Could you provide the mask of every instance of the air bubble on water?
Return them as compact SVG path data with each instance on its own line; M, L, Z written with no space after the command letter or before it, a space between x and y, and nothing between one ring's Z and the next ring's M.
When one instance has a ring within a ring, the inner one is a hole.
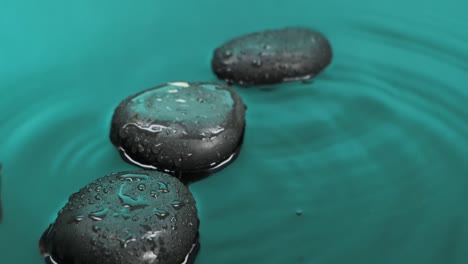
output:
M109 208L104 208L104 209L97 211L89 213L88 216L91 219L95 221L100 221L104 219L107 215L109 211Z
M99 194L95 196L96 201L97 200L101 200L101 196Z
M137 188L138 190L143 191L144 191L146 186L144 185L146 184L139 184Z
M303 212L304 211L300 208L296 209L296 215L298 216L302 216Z

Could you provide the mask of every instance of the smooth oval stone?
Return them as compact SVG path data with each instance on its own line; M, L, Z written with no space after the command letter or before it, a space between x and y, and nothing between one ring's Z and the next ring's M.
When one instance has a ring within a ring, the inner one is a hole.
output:
M208 83L193 83L180 82L161 85L138 93L127 98L116 108L112 119L110 135L111 142L118 148L124 160L146 169L153 169L170 173L178 176L184 181L189 180L220 170L233 161L239 152L242 142L245 125L245 106L238 94L228 86L222 84Z
M68 201L59 213L55 221L42 236L40 242L40 250L47 263L69 264L74 263L99 264L139 264L144 263L175 264L188 263L189 259L193 260L197 250L199 221L195 201L187 187L176 178L172 176L161 172L139 171L130 171L110 174L96 180L70 196Z
M214 51L212 62L212 68L215 74L221 79L229 83L234 83L243 86L281 83L281 82L297 80L305 80L313 77L319 73L331 62L332 54L331 46L329 42L323 34L317 31L310 29L298 27L283 28L285 29L269 30L249 34L235 38L225 43Z

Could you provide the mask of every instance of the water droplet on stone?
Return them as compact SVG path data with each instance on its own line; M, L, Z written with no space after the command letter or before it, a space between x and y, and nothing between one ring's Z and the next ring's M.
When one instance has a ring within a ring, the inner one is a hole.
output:
M175 209L178 210L182 208L185 204L182 202L177 200L173 200L175 201L171 202L171 206Z
M95 225L92 227L92 231L97 233L97 231L98 233L101 229L99 226Z
M92 212L89 215L88 213L88 217L95 221L100 221L106 217L109 211L109 208L105 208L103 209L98 211Z
M148 175L144 174L128 173L129 174L124 174L119 176L119 179L125 181L132 181L147 180L149 178Z
M124 194L123 189L125 185L121 185L120 189L118 193L118 196L121 202L124 207L129 207L131 211L132 210L143 208L149 205L148 201L144 198L140 196L136 196L136 198L131 197L126 194Z
M228 58L232 56L232 51L228 50L226 50L225 52L224 50L223 56L224 58Z
M159 190L163 193L168 193L169 191L167 184L163 183L165 182L160 182L160 181L156 183L159 185Z
M78 215L73 218L73 222L78 224L80 222L84 219L84 216L82 215Z
M169 214L168 212L162 209L154 208L153 210L153 214L157 216L160 220L162 220L168 216Z
M252 62L252 66L257 67L257 68L262 66L262 61L260 60L253 60Z
M135 242L136 240L135 236L127 231L128 235L124 238L123 239L119 239L121 247L124 248L126 248L130 242Z
M151 197L156 198L158 198L159 194L159 192L152 190L150 193Z

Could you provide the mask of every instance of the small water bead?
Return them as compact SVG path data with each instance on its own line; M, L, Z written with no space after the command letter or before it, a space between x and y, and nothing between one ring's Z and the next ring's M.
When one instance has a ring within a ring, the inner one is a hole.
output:
M74 217L73 220L74 223L79 223L84 219L84 215L78 215Z
M298 216L302 216L303 212L303 210L299 208L296 210L296 215Z
M69 263L106 264L119 263L138 264L142 263L141 257L148 251L148 245L156 249L158 263L183 263L187 255L193 256L192 248L198 243L198 218L194 200L192 195L184 184L174 177L160 172L139 171L131 172L113 173L93 182L88 186L92 191L88 193L88 188L83 188L76 194L71 195L65 207L73 209L69 210L61 210L54 223L43 235L40 242L42 254L60 264ZM109 192L103 196L104 188L96 188L102 180L111 183L112 178L112 183L105 187ZM93 201L98 194L102 197L99 202L92 204L87 203L88 199ZM146 234L151 234L151 240L141 238ZM87 201L80 209L75 205ZM156 194L164 196L157 199L151 197ZM178 201L184 201L185 206L180 206ZM181 223L194 222L193 226ZM145 185L144 189L139 188L141 184Z
M154 190L150 192L151 197L156 198L160 197L159 196L159 192L158 191L154 191Z
M109 212L109 208L106 208L104 209L89 213L88 216L90 218L95 221L100 221L104 219L107 215Z
M163 193L167 193L169 192L168 185L166 183L162 182L157 182L157 183L159 187L159 191Z
M211 63L213 71L220 79L243 86L265 84L273 84L287 81L307 79L318 74L331 63L332 51L330 43L323 34L315 30L299 27L288 27L288 28L269 30L247 34L228 41L223 44L214 51L213 57ZM226 59L225 52L230 51L230 56Z
M162 209L154 208L153 210L153 214L155 215L161 220L165 219L168 215L169 217L169 212L166 211Z
M139 189L137 190L144 191L146 186L143 184L139 184L137 188Z
M253 60L252 63L253 66L256 67L261 67L262 65L262 61L260 60Z
M228 86L215 83L196 83L176 82L162 85L141 92L124 99L115 110L112 119L110 135L111 141L118 150L125 161L145 169L158 170L180 176L186 182L191 181L199 175L207 175L223 168L235 160L242 144L245 124L245 106L238 94ZM205 131L211 131L219 128L219 136L229 135L229 141L222 137L215 138L200 136ZM213 167L212 163L221 164Z
M176 200L172 202L171 203L172 207L177 210L181 209L185 204L183 202Z

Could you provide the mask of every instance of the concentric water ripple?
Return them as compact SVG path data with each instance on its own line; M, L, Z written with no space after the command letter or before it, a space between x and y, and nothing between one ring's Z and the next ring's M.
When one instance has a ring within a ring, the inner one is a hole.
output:
M461 223L467 219L463 202L467 197L466 192L468 166L464 160L468 152L468 112L466 106L468 90L464 89L467 74L466 59L468 52L460 43L443 32L408 26L398 28L398 22L380 18L382 22L366 20L356 21L346 28L353 31L340 32L360 41L342 41L343 49L338 49L332 67L312 84L284 85L270 91L241 90L249 107L249 128L245 143L245 149L236 166L249 169L238 171L246 182L233 177L228 183L235 192L214 208L204 207L211 225L217 225L207 235L205 246L216 251L215 256L206 257L224 263L247 262L263 262L265 254L275 263L425 263L463 263L463 245L468 245L468 229ZM235 229L221 232L222 224L232 218L233 214L218 214L227 211L237 211L236 219L245 227L242 231ZM232 258L239 244L256 248L256 253ZM210 192L205 197L222 195L222 190L211 191L204 188L198 193ZM300 217L295 215L295 207L304 212ZM222 185L221 181L210 186Z
M334 21L332 25L320 24L334 46L334 59L331 66L311 83L291 83L263 89L237 89L247 105L247 128L242 152L234 163L222 171L190 186L199 207L201 251L196 264L217 263L289 263L322 264L361 263L463 264L467 262L468 232L466 207L468 180L468 164L464 161L468 153L468 88L468 57L466 25L456 19L437 14L423 18L399 15L395 10L365 12L357 6L369 4L360 0L345 13L319 15L319 10L336 10L324 3L316 9L317 18L310 17L306 9L297 11L288 23L308 22L312 28L322 21ZM9 79L0 83L9 89L0 90L2 101L0 116L0 160L4 166L3 183L4 221L0 226L0 249L8 244L8 252L0 251L7 259L20 258L16 263L43 263L37 251L37 239L69 195L98 176L132 167L121 160L108 138L110 117L116 104L127 95L166 81L175 76L193 76L180 64L195 65L197 81L215 79L199 60L216 44L216 38L203 40L200 36L216 36L208 26L181 34L181 26L158 31L162 36L144 38L154 33L149 19L139 18L140 23L114 35L116 48L99 57L100 52L86 50L74 65L44 68L41 72L23 76L24 80ZM125 48L117 43L138 36L125 58L136 58L129 63L119 57ZM282 13L272 10L271 18L264 11L249 24L280 17ZM189 41L192 54L180 52L180 48L189 44L178 42L173 48L166 41ZM209 18L224 25L225 14L214 14ZM173 19L174 12L167 12L161 21ZM141 27L149 34L131 33ZM85 54L96 54L96 58L87 58ZM158 40L165 49L158 50Z

